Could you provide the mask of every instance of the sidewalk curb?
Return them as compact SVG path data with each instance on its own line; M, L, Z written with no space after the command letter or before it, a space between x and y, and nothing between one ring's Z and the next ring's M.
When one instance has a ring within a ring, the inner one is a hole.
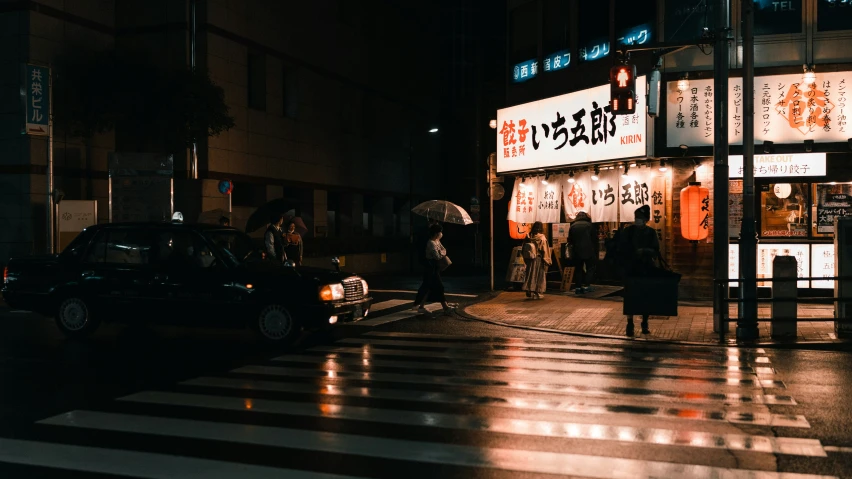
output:
M723 343L715 343L646 338L619 336L592 333L576 332L532 326L517 325L478 317L467 312L467 307L496 298L504 291L493 291L481 295L462 308L456 309L455 314L464 319L478 321L493 325L522 330L544 332L578 337L640 342L655 344L662 344L711 347L741 347L745 348L758 347L777 349L807 349L814 350L847 349L852 350L852 340L826 341L796 341L792 342L770 341L746 343L737 343L735 339L730 339Z

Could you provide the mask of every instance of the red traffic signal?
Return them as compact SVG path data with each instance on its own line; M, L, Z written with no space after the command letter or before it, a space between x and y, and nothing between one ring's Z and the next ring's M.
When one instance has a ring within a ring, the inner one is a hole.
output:
M635 91L636 69L635 65L618 65L610 69L610 76L611 98L610 104L613 115L635 114L636 95Z

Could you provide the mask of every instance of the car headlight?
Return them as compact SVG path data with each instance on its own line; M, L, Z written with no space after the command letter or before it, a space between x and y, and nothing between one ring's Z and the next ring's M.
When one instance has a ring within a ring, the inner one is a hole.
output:
M322 301L331 301L344 299L344 290L343 285L339 283L335 283L322 286L319 291L319 296Z
M363 292L364 296L366 296L368 294L369 290L366 280L362 279L360 279L360 280L362 284Z

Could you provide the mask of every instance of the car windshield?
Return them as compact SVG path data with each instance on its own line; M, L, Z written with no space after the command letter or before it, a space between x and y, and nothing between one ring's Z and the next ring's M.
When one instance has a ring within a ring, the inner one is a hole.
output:
M238 263L260 259L261 255L255 246L251 238L247 234L234 230L212 230L202 232L207 239L227 253Z

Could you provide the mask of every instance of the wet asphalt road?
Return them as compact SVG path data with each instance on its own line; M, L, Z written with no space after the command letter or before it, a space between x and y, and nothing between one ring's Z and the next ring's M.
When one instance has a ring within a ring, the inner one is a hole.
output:
M117 474L142 477L361 477L584 477L780 477L777 471L803 474L789 477L852 477L852 357L848 351L819 351L693 347L591 339L499 327L454 316L414 316L375 326L341 326L332 334L306 335L297 347L281 352L258 343L248 331L135 328L107 325L87 342L65 342L50 320L29 314L0 311L4 332L0 340L0 477L107 477ZM411 293L374 293L377 302L412 299ZM387 317L406 308L400 305L381 312Z

